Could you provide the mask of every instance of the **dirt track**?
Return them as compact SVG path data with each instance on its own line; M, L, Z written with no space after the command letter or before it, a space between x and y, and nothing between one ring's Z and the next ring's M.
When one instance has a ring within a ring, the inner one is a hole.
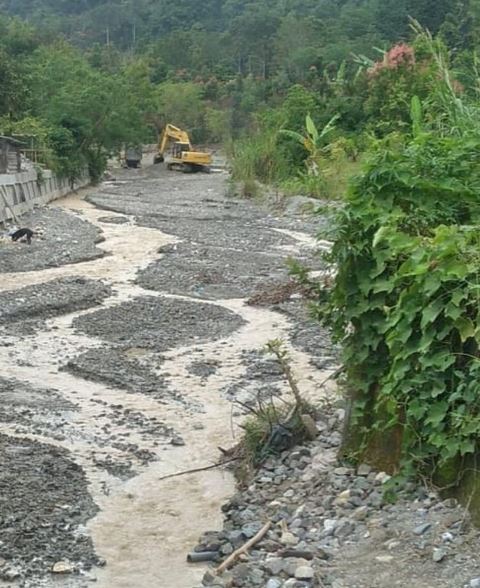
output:
M216 461L218 445L231 445L240 415L230 402L236 398L247 401L255 395L287 392L278 370L260 352L267 340L280 337L288 341L303 391L313 394L335 362L326 334L306 320L299 300L290 300L275 310L245 305L245 298L287 282L286 257L292 255L313 263L312 238L321 222L271 214L252 203L226 198L227 178L223 173L189 176L151 168L140 171L118 172L117 180L84 194L68 197L46 211L36 212L28 222L45 229L45 239L28 246L3 244L0 255L2 309L0 355L2 365L0 423L1 442L7 447L9 477L1 477L0 484L16 511L0 520L0 539L9 533L19 537L26 528L35 541L16 541L0 563L0 575L10 587L88 586L95 577L100 588L189 588L200 580L203 569L186 565L184 556L202 532L220 525L220 503L233 492L233 481L226 473L215 471L159 482L160 476ZM75 573L54 577L50 572L52 565L65 560Z

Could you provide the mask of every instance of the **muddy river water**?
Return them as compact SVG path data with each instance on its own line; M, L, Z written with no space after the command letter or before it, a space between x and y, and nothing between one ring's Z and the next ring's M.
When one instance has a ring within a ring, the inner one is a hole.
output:
M17 390L8 397L16 414L31 416L23 422L0 415L0 433L12 439L38 442L44 448L66 449L65 458L82 469L87 491L98 509L81 528L99 558L107 563L77 574L51 575L48 562L66 560L57 536L41 565L30 571L28 546L12 556L14 586L88 586L94 579L98 588L189 588L200 583L205 568L186 564L186 555L203 531L221 527L221 503L235 491L231 475L221 468L161 481L165 475L215 463L219 455L218 448L234 445L242 415L233 401L259 392L289 393L284 381L261 352L268 340L279 338L287 343L301 390L313 397L319 393L318 385L330 371L328 341L320 346L301 310L301 300L292 300L292 311L247 305L245 300L260 289L267 291L288 280L285 259L290 255L313 260L315 225L270 214L258 206L225 197L228 177L223 173L194 177L151 168L140 171L117 171L118 179L54 202L49 217L39 221L33 212L30 223L42 222L46 237L31 246L31 255L37 255L35 247L69 248L70 259L82 245L82 233L69 243L67 226L62 237L48 241L55 232L56 220L97 227L105 239L96 246L102 256L36 269L2 272L0 292L22 303L25 289L35 285L39 300L29 334L22 333L22 308L7 322L0 351L3 379L27 386L22 397ZM98 304L71 311L56 286L80 278L79 291L99 281L112 290ZM22 245L5 245L15 256ZM52 390L71 408L63 409ZM42 290L45 284L50 288L43 299ZM31 398L38 398L39 411ZM51 540L47 530L43 541Z

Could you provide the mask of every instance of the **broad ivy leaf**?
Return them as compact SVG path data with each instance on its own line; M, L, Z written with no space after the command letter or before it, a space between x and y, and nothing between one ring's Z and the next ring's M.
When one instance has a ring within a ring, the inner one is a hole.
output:
M435 321L436 319L441 313L444 308L444 305L441 299L437 299L427 307L423 310L422 315L421 326L422 330L428 325Z
M438 426L445 418L448 411L449 405L446 401L442 401L430 405L428 411L428 416L425 420L426 424L431 424L434 426Z
M460 317L456 320L455 325L460 335L462 342L464 342L475 335L475 328L473 322L469 319L464 317Z

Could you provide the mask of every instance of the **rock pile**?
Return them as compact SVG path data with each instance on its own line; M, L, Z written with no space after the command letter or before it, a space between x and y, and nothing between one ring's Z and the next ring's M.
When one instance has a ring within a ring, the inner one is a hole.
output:
M352 468L337 461L338 448L341 442L340 427L343 420L343 409L333 409L318 421L319 436L316 441L287 452L266 462L247 488L240 491L223 507L225 522L222 532L208 532L195 548L193 556L203 553L217 565L255 535L268 520L272 523L270 531L226 572L217 576L213 568L205 572L202 586L254 588L312 588L318 586L341 588L371 588L402 584L388 581L385 572L392 575L394 566L400 566L397 578L405 585L458 587L469 585L479 561L475 551L468 547L468 542L479 535L469 527L465 511L452 499L443 500L437 494L411 483L396 490L396 501L388 501L391 478L386 473L373 471L366 463ZM413 575L404 581L405 561L415 562L417 583L412 583ZM421 583L422 574L429 578L436 578L436 583ZM362 558L366 570L364 575L357 558Z

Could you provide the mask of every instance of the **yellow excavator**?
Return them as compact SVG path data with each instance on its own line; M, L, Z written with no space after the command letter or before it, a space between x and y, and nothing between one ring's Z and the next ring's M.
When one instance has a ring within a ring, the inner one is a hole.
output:
M171 170L177 170L185 173L201 171L210 171L210 166L212 162L212 156L208 153L193 150L188 133L178 128L171 124L167 124L164 130L160 140L157 153L154 159L154 163L161 163L165 161L165 153L171 142L173 142L171 152L171 156L167 163L167 168Z

